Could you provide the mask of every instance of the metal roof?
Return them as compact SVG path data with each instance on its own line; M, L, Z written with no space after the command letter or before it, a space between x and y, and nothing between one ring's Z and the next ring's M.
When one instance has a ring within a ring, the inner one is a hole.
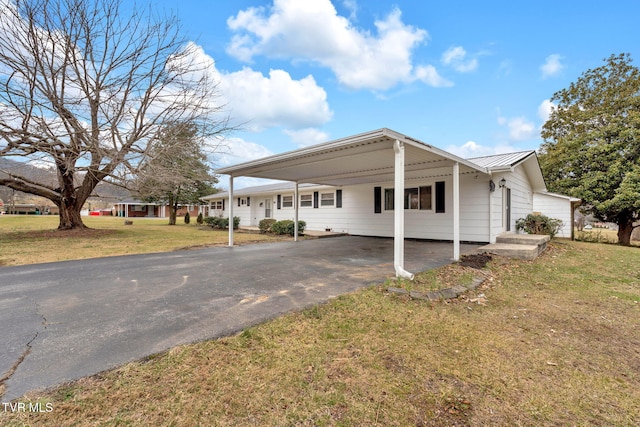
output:
M528 177L534 192L541 192L546 191L546 185L538 160L536 152L532 150L525 151L488 156L473 158L467 160L485 168L490 173L512 172L516 166L522 165Z
M482 167L489 169L511 167L513 167L525 160L531 155L535 155L535 151L529 150L531 151L526 151L479 157L467 159L470 161Z

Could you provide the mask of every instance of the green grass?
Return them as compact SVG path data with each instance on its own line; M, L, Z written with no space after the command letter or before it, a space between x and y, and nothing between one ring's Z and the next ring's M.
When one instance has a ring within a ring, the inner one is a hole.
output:
M387 293L383 285L377 285L245 330L236 336L185 346L43 393L35 393L20 399L52 403L52 413L28 414L0 413L0 424L75 426L112 425L317 426L531 426L583 425L640 426L640 249L575 242L555 242L536 262L496 259L483 271L489 279L476 292L486 294L485 306L473 302L474 293L448 302L423 302Z
M115 217L87 217L82 219L91 230L57 231L58 216L18 216L2 215L0 219L0 265L20 265L41 262L48 262L140 253L158 252L228 244L228 231L216 230L206 226L180 223L172 226L168 226L168 219L133 218L133 225L124 225L124 219ZM269 240L283 240L274 236L249 233L236 233L234 242L238 244Z

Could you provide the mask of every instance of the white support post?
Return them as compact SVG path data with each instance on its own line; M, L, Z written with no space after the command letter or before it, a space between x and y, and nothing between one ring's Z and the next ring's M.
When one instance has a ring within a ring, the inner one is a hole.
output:
M394 176L395 180L394 191L394 265L397 277L403 277L412 280L415 276L404 269L404 203L405 159L404 146L400 141L396 140L394 144L395 159Z
M298 240L298 234L299 208L298 210L299 203L298 198L299 198L298 194L299 186L297 181L295 182L294 197L294 241L297 242Z
M228 225L229 229L229 247L233 247L234 243L233 214L233 176L230 176L229 181L229 201L228 205L229 219Z
M460 261L460 200L459 177L459 163L455 162L453 166L453 247L453 261Z

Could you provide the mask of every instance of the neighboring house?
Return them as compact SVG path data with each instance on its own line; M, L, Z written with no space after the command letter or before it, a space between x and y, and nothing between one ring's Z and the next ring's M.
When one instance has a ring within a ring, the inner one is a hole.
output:
M309 230L331 230L357 235L394 237L396 241L396 271L402 271L403 253L401 241L406 238L454 241L454 259L459 259L459 241L491 243L503 232L515 232L515 221L535 211L554 217L571 218L573 198L548 194L535 151L528 151L475 158L466 160L412 138L385 128L217 170L216 173L230 175L230 192L219 193L202 198L209 203L210 214L240 216L242 225L255 226L264 218L304 220ZM233 190L233 178L241 176L285 180L290 182ZM230 231L230 245L234 239Z
M37 204L19 203L13 203L11 204L5 204L4 206L0 204L0 212L9 214L24 215L57 215L59 212L58 206Z
M114 216L124 217L128 218L133 217L162 218L168 218L170 211L169 206L163 203L149 203L134 199L126 199L115 204L112 210ZM184 216L188 212L194 219L201 211L205 217L207 216L208 205L180 205L177 212L177 216Z

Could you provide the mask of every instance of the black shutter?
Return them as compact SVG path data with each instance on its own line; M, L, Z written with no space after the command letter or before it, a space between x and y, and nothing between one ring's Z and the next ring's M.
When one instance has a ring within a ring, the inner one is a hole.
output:
M238 207L242 206L241 205L241 200L239 196L237 200L238 202Z
M342 191L343 190L340 189L336 190L336 208L342 208Z
M435 213L445 213L445 181L435 182L435 189L436 193L435 197L436 201L436 206Z
M279 193L277 196L277 209L281 209L281 196Z
M250 197L247 197L247 207L251 206L250 205Z
M319 202L319 192L315 191L313 194L313 208L318 208Z
M225 208L225 200L223 197L222 202L223 202L222 205L222 209L224 212Z
M374 187L374 213L381 213L382 211L382 191L381 187Z

